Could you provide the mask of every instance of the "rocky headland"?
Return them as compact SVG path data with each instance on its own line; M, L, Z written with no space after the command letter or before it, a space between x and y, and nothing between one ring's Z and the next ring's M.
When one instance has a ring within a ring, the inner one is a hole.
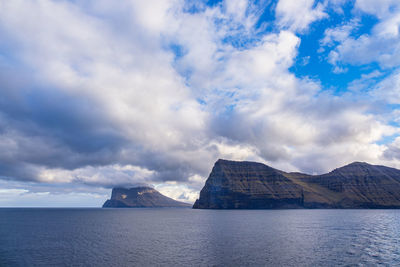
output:
M122 188L113 188L111 198L103 204L103 208L141 208L164 207L189 207L192 205L187 203L177 201L173 199L163 195L159 192L153 188L145 186L139 186L141 187L128 188L130 189Z
M400 208L400 170L383 166L372 165L361 162L355 162L322 175L311 175L300 173L291 173L272 168L262 163L230 161L220 159L215 164L193 208L202 209L263 209L286 208Z

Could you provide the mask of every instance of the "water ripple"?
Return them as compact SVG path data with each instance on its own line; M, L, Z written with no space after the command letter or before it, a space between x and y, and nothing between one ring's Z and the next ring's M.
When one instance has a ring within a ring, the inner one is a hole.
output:
M395 266L400 264L400 210L202 210L180 209L0 209L0 266L186 266L190 265L201 266Z

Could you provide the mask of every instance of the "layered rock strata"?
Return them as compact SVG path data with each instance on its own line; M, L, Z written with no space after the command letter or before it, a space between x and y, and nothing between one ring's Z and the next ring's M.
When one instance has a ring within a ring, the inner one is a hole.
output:
M360 162L355 162L322 175L311 175L300 173L290 173L275 169L263 164L254 162L242 162L223 160L219 159L215 164L193 208L222 209L263 209L286 208L400 208L400 170L383 166L378 166Z

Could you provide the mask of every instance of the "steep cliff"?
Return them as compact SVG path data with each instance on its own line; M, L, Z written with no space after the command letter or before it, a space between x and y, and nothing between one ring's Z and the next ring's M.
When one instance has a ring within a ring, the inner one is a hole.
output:
M335 204L340 207L347 208L359 207L360 208L396 208L400 207L400 170L383 166L378 166L360 162L355 162L340 168L336 169L329 173L304 179L311 185L318 185L327 189L337 196Z
M400 208L400 170L382 166L377 166L364 163L356 162L322 175L311 175L300 173L289 173L275 169L261 163L218 160L215 164L209 177L200 193L200 197L195 203L193 208L225 209L256 209L279 208Z
M111 199L107 200L103 205L103 208L120 208L159 207L190 207L191 205L187 203L177 201L163 195L153 188L149 187L142 186L128 189L122 188L113 188L112 193Z

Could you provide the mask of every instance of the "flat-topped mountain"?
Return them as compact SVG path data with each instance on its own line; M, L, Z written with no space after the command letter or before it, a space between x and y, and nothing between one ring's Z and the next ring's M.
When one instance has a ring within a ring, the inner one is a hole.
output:
M156 207L189 207L192 205L187 203L177 201L171 198L165 196L156 190L150 187L145 186L141 186L128 189L122 188L113 188L112 193L111 199L107 200L103 205L103 208L133 208Z
M355 162L322 175L311 175L300 173L289 173L272 168L264 164L253 162L242 162L223 160L219 159L215 164L200 194L200 198L195 203L193 208L223 209L258 209L281 208L400 208L400 170L383 166L372 165L365 163Z

